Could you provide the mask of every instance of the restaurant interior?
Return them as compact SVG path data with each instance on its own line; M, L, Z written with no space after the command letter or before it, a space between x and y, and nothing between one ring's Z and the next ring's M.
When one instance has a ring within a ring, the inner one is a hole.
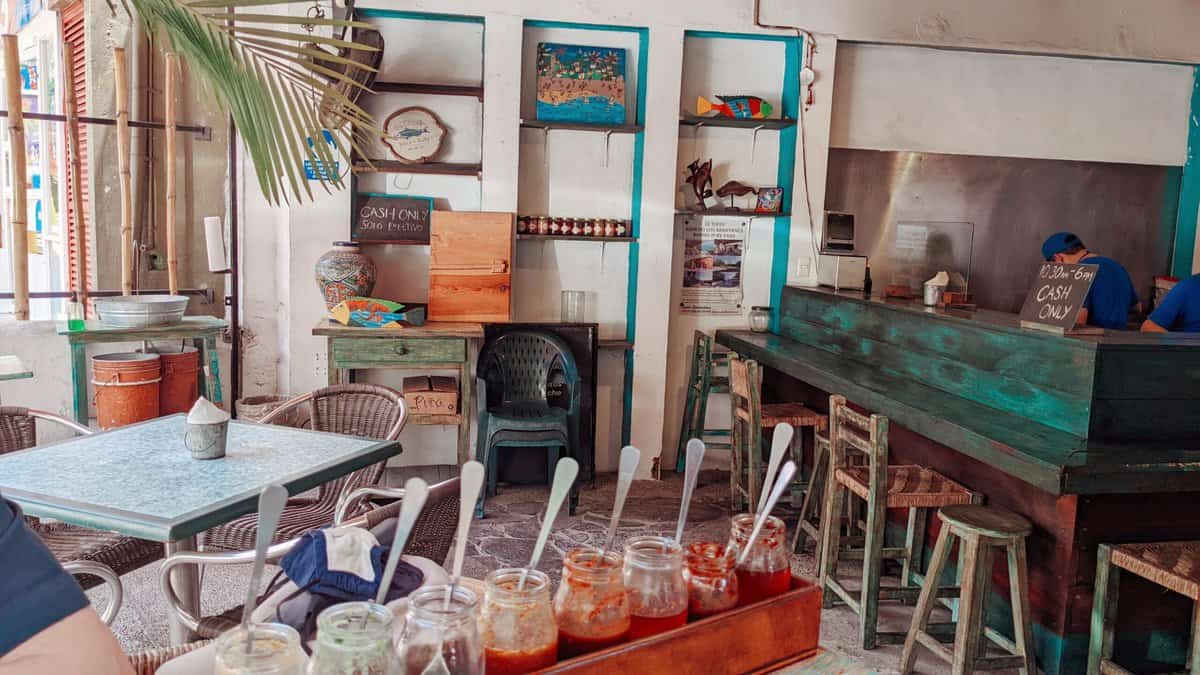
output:
M1200 6L1190 0L1054 2L1043 0L689 0L573 2L542 0L0 0L0 673L454 675L537 673L1200 673L1200 237Z

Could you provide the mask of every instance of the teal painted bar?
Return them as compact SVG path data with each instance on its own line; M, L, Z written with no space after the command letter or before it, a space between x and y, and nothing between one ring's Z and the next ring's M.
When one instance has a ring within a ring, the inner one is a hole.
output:
M542 20L527 20L523 23L526 27L539 28L550 28L593 31L638 33L644 38L648 32L648 28L635 26L624 26L556 21Z
M1187 155L1179 186L1179 197L1175 235L1175 245L1172 260L1172 274L1181 278L1192 275L1194 249L1197 232L1197 219L1200 212L1200 144L1200 65L1193 69L1194 79L1189 118Z
M483 24L485 20L481 17L435 13L428 13L372 8L356 8L357 16L363 18L380 18L404 20L431 21Z
M795 36L785 35L758 34L736 33L716 31L701 31L685 31L685 38L720 39L732 39L752 41L785 42L793 42L800 39Z
M778 331L781 313L782 291L786 283L790 253L790 239L791 219L784 217L773 218L771 275L770 282L771 330ZM799 74L802 64L801 49L804 40L797 38L783 38L785 46L785 67L781 99L781 116L799 120L801 101ZM791 213L793 204L793 192L796 157L796 146L799 124L781 129L779 136L779 152L777 172L777 184L785 189L781 206L782 212Z

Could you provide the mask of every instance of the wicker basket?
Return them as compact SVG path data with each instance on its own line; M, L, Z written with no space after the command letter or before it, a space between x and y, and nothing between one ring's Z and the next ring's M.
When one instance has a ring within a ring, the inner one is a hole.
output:
M250 422L257 422L289 400L291 396L281 395L261 395L242 398L236 401L236 415L239 420Z

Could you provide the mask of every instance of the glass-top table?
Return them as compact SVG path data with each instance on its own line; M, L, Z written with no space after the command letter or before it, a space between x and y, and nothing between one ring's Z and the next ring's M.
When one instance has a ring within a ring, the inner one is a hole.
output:
M163 542L169 553L196 549L196 534L256 510L258 493L268 484L279 483L294 495L401 453L400 443L276 426L230 421L226 458L196 461L184 445L185 415L172 415L98 434L74 438L0 456L0 494L20 504L27 515L50 518L73 524ZM195 598L197 610L199 590L193 568L180 566L183 572L176 585L185 603ZM185 639L181 627L172 624L172 641Z

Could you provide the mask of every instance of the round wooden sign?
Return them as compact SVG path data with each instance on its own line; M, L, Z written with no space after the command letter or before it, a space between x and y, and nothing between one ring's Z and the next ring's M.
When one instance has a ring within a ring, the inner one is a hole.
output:
M391 114L386 120L383 127L385 144L400 161L411 163L420 163L428 160L437 155L441 148L447 131L433 112L424 107L414 106L401 109Z

